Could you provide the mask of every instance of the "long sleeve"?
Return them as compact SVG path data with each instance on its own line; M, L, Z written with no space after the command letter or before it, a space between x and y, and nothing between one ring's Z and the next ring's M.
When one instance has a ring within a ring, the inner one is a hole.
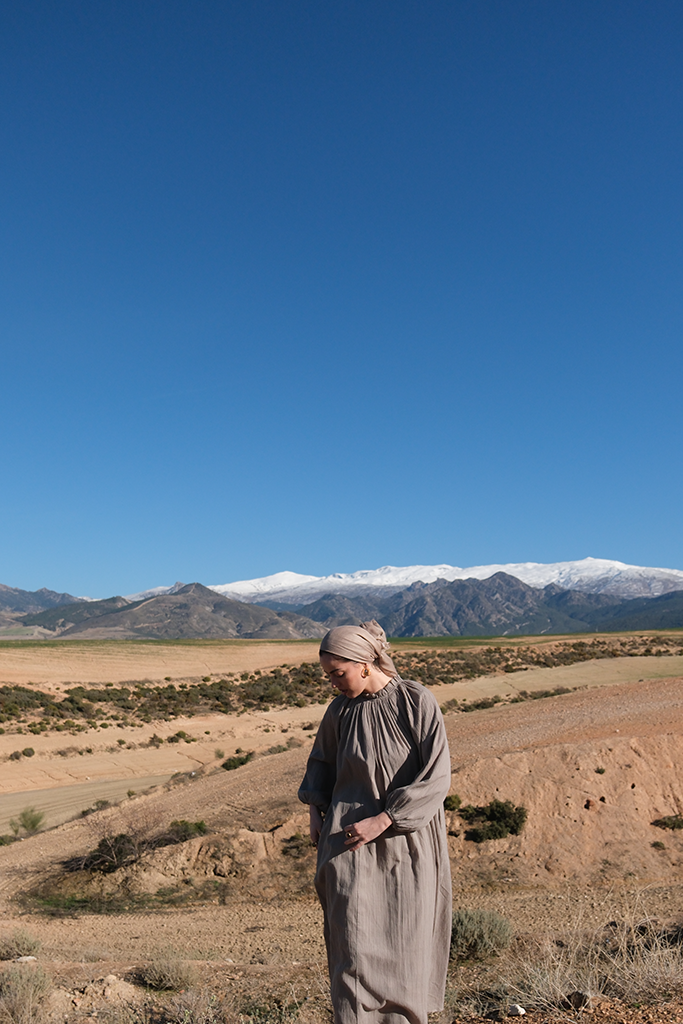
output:
M327 709L321 723L308 759L306 772L297 796L303 803L316 805L323 814L328 810L336 781L337 771L338 731L336 711L337 698Z
M451 776L450 758L444 722L441 712L433 695L421 687L417 692L409 694L405 707L412 733L419 748L422 767L412 781L389 792L386 799L385 809L398 832L411 832L425 827L439 811L450 788Z

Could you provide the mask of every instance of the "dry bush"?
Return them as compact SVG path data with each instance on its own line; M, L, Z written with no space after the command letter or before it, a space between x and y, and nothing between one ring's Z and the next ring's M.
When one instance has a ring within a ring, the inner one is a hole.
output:
M39 965L22 964L10 968L0 975L0 1023L5 1024L34 1024L42 1018L42 1004L51 987L51 981Z
M234 1002L227 995L220 996L206 988L190 988L172 1001L169 1017L173 1024L236 1024L237 1018Z
M578 926L555 937L550 937L535 945L517 949L506 964L507 990L511 998L523 1005L549 1009L577 1007L602 994L629 1002L656 1003L675 996L683 996L683 951L680 928L665 928L657 921L632 919L613 923L597 931L587 931Z
M35 955L41 947L41 942L23 928L19 928L12 931L11 935L0 938L0 960L13 960L19 957Z
M453 915L450 953L451 959L459 960L468 959L483 959L510 946L512 939L512 926L506 918L494 911L481 909L473 910L456 910Z
M159 1015L154 1004L151 1000L145 1000L140 1003L132 1004L123 1002L101 1008L98 1012L98 1019L105 1024L159 1024Z
M159 958L147 964L137 973L141 982L151 988L158 991L178 991L191 988L196 978L196 971L194 965L187 961L171 956Z
M299 1003L295 1000L288 1001L275 997L271 997L263 1000L251 999L241 1007L238 1019L241 1024L291 1024L299 1015Z

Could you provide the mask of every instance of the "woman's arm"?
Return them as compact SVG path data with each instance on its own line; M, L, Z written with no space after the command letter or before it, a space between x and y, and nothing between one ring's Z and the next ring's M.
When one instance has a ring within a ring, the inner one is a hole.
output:
M393 821L386 812L382 811L378 815L366 818L347 826L345 830L345 845L352 851L358 849L376 838L392 825Z
M395 829L401 834L425 827L438 811L450 789L451 769L445 727L439 707L433 695L420 687L407 703L406 710L411 720L411 729L420 753L422 767L413 780L388 792L385 807Z
M323 826L323 820L322 815L318 807L313 804L309 804L310 828L310 838L313 846L317 846Z

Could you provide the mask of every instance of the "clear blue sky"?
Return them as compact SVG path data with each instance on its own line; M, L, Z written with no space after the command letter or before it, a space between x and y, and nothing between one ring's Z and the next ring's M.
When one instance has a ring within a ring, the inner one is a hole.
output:
M255 0L26 0L4 6L0 28L0 386L1 420L0 583L102 596L180 580L217 583L289 569L317 574L394 564L550 561L596 556L683 569L683 344L683 6L679 0L429 0Z

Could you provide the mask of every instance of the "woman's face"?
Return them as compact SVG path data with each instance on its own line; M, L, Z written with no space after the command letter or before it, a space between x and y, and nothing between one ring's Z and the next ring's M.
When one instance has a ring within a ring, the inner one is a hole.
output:
M320 662L324 672L334 687L341 693L350 699L354 699L362 694L367 688L367 677L362 676L366 665L342 659L328 653L321 653Z

